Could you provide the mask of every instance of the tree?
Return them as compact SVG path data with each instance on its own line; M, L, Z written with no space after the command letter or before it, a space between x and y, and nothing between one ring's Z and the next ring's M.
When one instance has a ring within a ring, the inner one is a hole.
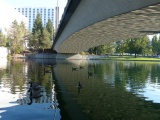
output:
M155 55L160 53L160 39L159 41L157 35L155 35L154 37L153 35L152 42L152 46L153 54L155 54Z
M106 53L111 54L113 54L115 51L115 46L113 42L109 42L111 43L106 44Z
M7 39L5 35L3 34L1 30L0 31L0 46L2 46L6 47L7 45Z
M49 32L50 36L49 35L51 42L53 39L54 30L52 22L49 18L46 26L47 31Z
M99 55L107 53L106 52L106 46L105 45L102 45L95 47L95 53Z
M18 23L16 20L14 20L11 25L11 26L7 31L7 35L9 39L9 45L11 52L11 54L14 54L23 52L24 48L25 50L24 45L25 45L24 42L25 39L27 34L27 30L25 25L23 21L19 24Z
M10 46L11 54L19 53L20 51L20 43L19 34L19 30L18 26L19 28L18 23L15 19L12 23L12 24L8 31L8 36L10 40Z
M146 53L148 56L148 54L152 54L152 46L150 45L150 41L148 37L149 36L144 36L140 39L142 39L142 53L145 57Z
M127 40L120 40L122 41L117 41L116 44L117 45L116 50L117 53L121 53L119 54L122 55L123 57L123 55L126 51L128 47L128 45L126 41Z
M52 44L50 38L50 33L47 31L46 26L43 30L42 41L42 48L43 50L47 48L51 48Z
M34 22L33 29L32 30L32 34L30 38L30 42L29 43L30 47L34 48L36 50L42 48L42 37L43 29L41 17L39 13L38 13Z
M128 42L128 52L132 54L134 53L135 55L135 59L137 55L137 54L141 54L143 50L143 53L148 45L149 47L149 40L147 36L142 36L144 37L130 39Z

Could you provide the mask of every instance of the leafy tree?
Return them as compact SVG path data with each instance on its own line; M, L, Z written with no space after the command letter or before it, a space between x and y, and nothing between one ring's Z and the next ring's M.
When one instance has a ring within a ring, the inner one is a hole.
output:
M47 31L49 32L50 36L49 35L51 42L53 38L53 36L54 30L52 22L49 18L46 26Z
M21 22L19 25L18 23L15 19L12 23L11 27L9 28L7 32L8 32L7 34L9 41L10 44L9 45L11 52L11 54L20 53L25 49L24 42L28 33L27 34L27 30L25 26L24 22Z
M94 50L96 54L101 55L101 54L105 54L106 52L106 46L105 45L101 45L94 48L96 49Z
M29 40L29 46L33 48L34 50L38 50L40 48L39 39L39 35L41 34L40 31L38 31L34 34L31 34Z
M2 46L6 47L7 45L7 39L5 35L3 34L1 30L0 31L0 46Z
M128 47L128 45L125 40L120 40L122 41L117 41L116 44L117 45L116 50L117 53L121 53L119 54L122 55L123 57L123 55L127 49Z
M146 50L148 46L148 51L150 51L149 42L149 38L146 36L143 37L130 39L128 43L128 49L129 47L128 51L129 53L134 54L135 54L135 59L137 55L137 54L141 54L142 53L146 54Z
M152 46L153 54L155 54L155 55L159 53L160 53L160 39L159 41L157 35L156 34L152 39Z
M50 48L52 44L50 38L50 34L47 30L46 28L43 29L42 42L42 48L43 50L47 48Z
M87 51L91 54L94 54L94 46L93 48L91 48Z
M22 39L21 44L23 47L23 51L25 48L25 41L28 40L29 35L30 33L28 29L26 27L24 22L22 20L19 26L20 28L20 38Z
M148 37L149 36L144 36L140 39L142 39L142 46L143 50L142 48L142 53L145 57L146 53L148 56L148 54L152 54L152 46L150 45L150 41Z
M19 30L18 26L19 28L18 23L15 19L12 23L11 27L8 31L8 36L10 40L10 46L11 54L14 54L19 52L21 52L17 50L20 50L20 45L21 47L20 43L19 34Z
M115 49L115 48L113 43L109 43L105 45L102 45L88 49L88 52L91 54L99 54L99 55L107 53L111 54L114 53Z
M30 38L30 44L29 42L30 47L32 47L37 50L38 49L42 48L42 37L43 29L41 17L39 13L38 13L34 22L33 29L32 30L32 34Z
M113 42L106 44L106 53L111 54L113 54L115 51L115 46Z
M135 59L138 53L139 54L142 52L141 39L137 38L133 38L132 40L131 38L128 44L129 48L129 53L131 54L135 54Z

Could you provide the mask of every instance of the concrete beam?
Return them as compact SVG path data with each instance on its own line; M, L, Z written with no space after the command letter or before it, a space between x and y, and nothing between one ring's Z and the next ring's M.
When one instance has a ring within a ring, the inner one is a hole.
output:
M81 1L75 10L59 37L54 45L54 50L55 50L59 53L78 53L89 48L100 45L115 41L136 37L142 36L147 34L151 34L153 33L149 31L159 31L160 29L160 21L159 23L160 17L160 0L93 0L81 0Z

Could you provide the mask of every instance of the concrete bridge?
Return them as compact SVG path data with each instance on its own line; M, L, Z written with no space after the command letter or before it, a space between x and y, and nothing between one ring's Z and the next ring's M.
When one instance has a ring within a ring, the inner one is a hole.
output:
M77 53L99 45L106 44L110 42L127 39L155 33L158 33L160 29L160 0L68 0L68 2L57 32L55 38L53 45L53 49L60 53Z

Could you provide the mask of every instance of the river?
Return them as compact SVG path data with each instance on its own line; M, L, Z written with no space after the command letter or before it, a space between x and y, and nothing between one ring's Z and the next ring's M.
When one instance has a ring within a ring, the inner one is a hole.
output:
M0 120L71 120L160 120L160 63L158 62L119 61L99 60L65 60L43 59L25 60L21 59L13 60L0 59ZM40 87L40 91L31 93L31 83L37 83ZM37 97L34 97L34 94L41 94Z

